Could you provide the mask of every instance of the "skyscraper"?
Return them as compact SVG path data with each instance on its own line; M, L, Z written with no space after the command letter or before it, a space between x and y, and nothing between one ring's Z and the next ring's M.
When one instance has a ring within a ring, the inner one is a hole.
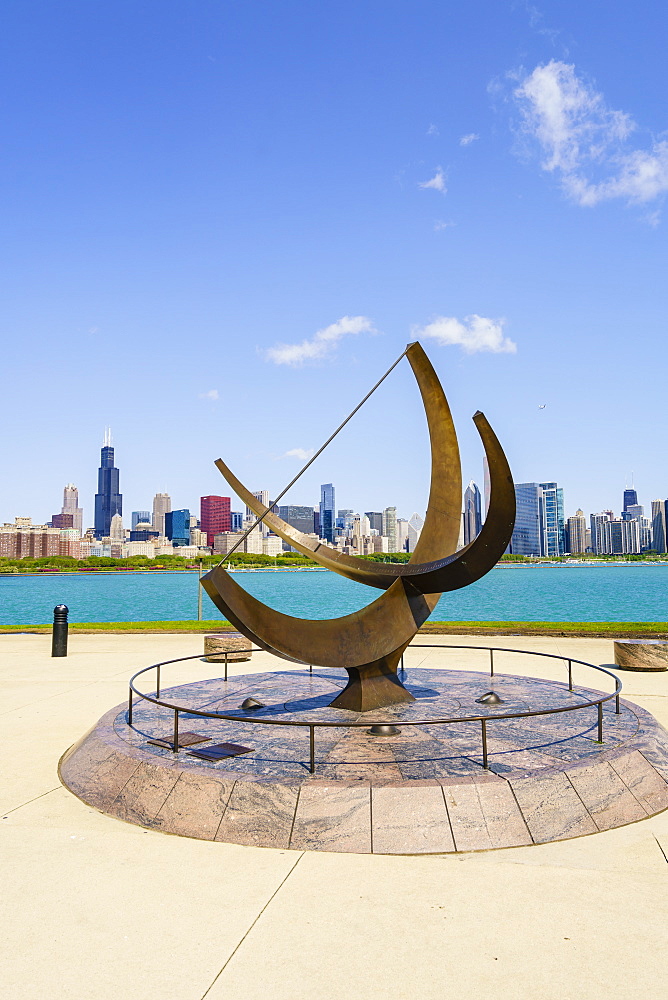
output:
M575 515L568 518L567 526L568 542L568 551L572 554L581 554L586 552L587 546L587 537L586 519L582 510L578 509Z
M604 511L599 513L590 515L591 537L591 542L592 552L596 554L600 554L605 552L605 540L604 524L612 519L613 515L613 511Z
M270 508L270 503L269 492L265 490L258 491L253 491L253 496L265 507ZM252 511L250 507L246 506L246 520L253 520L253 522L257 520L257 516L254 511ZM265 537L269 534L269 530L263 521L258 527L263 537Z
M404 552L408 550L409 530L409 524L408 520L400 518L396 518L396 551L400 552Z
M631 488L624 489L623 498L623 511L626 512L630 506L636 506L638 502L637 499L637 493L635 489Z
M542 554L549 558L563 556L565 549L565 534L564 511L563 489L558 487L555 482L539 483L542 492L542 496L544 533Z
M382 520L383 516L381 512L364 512L369 521L371 530L375 530L379 535L383 535L382 526Z
M69 483L64 487L63 498L63 505L61 511L62 514L71 514L73 518L72 527L78 531L80 537L83 533L83 509L78 506L78 490L73 484Z
M165 536L165 514L171 510L171 499L169 494L165 493L157 493L154 497L152 509L152 523L159 536Z
M105 433L103 446L101 450L101 463L98 473L98 491L95 496L95 506L94 527L95 535L98 539L109 536L112 517L116 514L122 515L122 496L119 491L119 471L114 465L114 449L111 445L111 432L108 428Z
M151 512L144 510L142 511L133 511L131 515L131 530L135 529L138 523L151 523Z
M408 522L408 551L413 552L418 541L424 524L424 519L416 512L414 512Z
M269 492L265 490L260 490L258 491L253 491L252 495L266 507L269 507ZM246 506L246 519L251 519L256 520L257 516L254 511L252 511L250 507Z
M464 545L467 545L475 539L479 533L482 525L481 510L481 497L479 489L473 480L468 486L464 494L464 518L463 522L464 536Z
M668 509L668 500L657 500L652 501L652 530L653 542L652 547L658 553L665 553L668 549L667 545L668 535L668 527L667 523Z
M516 500L516 518L510 546L510 551L514 554L529 556L539 556L543 554L542 542L544 533L543 528L543 517L542 490L538 483L514 484Z
M308 534L312 534L314 530L314 507L291 505L279 505L278 510L278 515L285 521L293 527L302 532Z
M165 520L165 533L175 547L180 546L186 546L190 544L190 512L187 508L178 510L166 512L164 516Z
M200 498L200 522L201 530L207 534L207 546L213 548L215 535L219 533L232 530L231 510L230 506L231 502L230 497L212 496L208 496Z
M388 552L398 552L397 528L396 507L388 507L384 509L382 516L382 535L388 538Z
M109 536L113 542L123 542L125 537L122 516L117 513L111 519L109 532Z
M335 489L332 483L321 485L321 496L319 513L320 515L320 537L331 543L333 542L334 529L335 525Z

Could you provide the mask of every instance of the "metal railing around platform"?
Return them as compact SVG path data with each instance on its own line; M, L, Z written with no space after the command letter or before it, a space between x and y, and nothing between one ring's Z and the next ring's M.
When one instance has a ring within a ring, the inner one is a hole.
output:
M574 704L516 712L493 713L433 719L401 720L401 726L434 726L475 722L480 722L483 768L489 769L487 732L488 723L503 720L545 716L578 711L593 707L597 708L597 742L603 744L603 705L610 700L615 699L615 714L620 715L621 680L607 668L573 658L537 651L473 645L453 645L417 643L408 650L434 649L444 652L451 650L467 650L486 651L489 655L489 677L495 677L494 653L535 656L560 661L567 666L568 692L574 692L573 666L577 665L605 674L615 681L615 691ZM173 712L173 736L171 748L174 753L179 751L179 715L185 715L258 725L302 727L309 730L309 773L315 773L315 729L320 728L360 728L383 725L393 726L399 720L391 719L383 722L377 719L358 721L302 721L290 719L281 719L208 711L176 704L161 698L161 672L163 667L192 660L202 660L201 654L155 663L136 672L130 679L127 718L128 726L133 726L133 696ZM154 695L139 691L135 685L137 678L152 670L156 670L156 690ZM228 681L228 664L226 655L223 681ZM266 652L258 647L252 647L250 652ZM402 655L401 671L406 675ZM312 665L304 664L312 673Z

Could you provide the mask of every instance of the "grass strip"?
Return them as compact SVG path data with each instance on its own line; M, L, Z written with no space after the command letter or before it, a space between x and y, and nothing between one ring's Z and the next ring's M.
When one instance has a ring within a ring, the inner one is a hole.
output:
M506 635L596 637L668 638L668 622L530 622L428 621L418 630L421 635L437 634L460 635ZM69 627L72 634L110 634L217 633L234 630L234 626L223 620L218 619L205 621L182 621L71 623ZM30 633L35 634L47 634L51 632L51 624L22 625L0 628L0 634Z

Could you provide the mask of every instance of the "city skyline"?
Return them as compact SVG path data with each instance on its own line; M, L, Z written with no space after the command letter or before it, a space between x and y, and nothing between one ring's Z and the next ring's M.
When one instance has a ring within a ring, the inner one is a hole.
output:
M251 5L144 5L115 12L77 0L67 12L28 0L7 8L0 79L9 94L3 125L8 155L0 166L5 270L3 363L13 374L3 388L4 426L0 462L13 473L0 484L0 509L30 510L45 521L65 481L76 482L86 511L96 490L87 475L102 425L113 424L128 509L144 508L156 490L169 490L178 506L193 508L198 496L222 492L214 460L221 455L243 482L258 476L275 497L411 340L421 339L439 373L457 424L465 482L481 479L482 452L470 416L482 408L505 448L516 482L556 480L578 507L599 511L634 477L645 506L665 492L652 429L664 421L661 392L643 389L663 377L666 161L665 62L661 34L630 8L546 2L538 9L504 0L457 6L428 2L379 10L366 2L318 8L304 2L259 12ZM400 511L424 510L429 479L427 430L412 375L402 362L310 471L285 503L317 502L320 483L333 481L348 507L380 509L390 496Z
M266 526L260 526L247 537L242 534L256 521L253 511L243 503L241 511L231 511L232 497L217 495L199 496L199 517L188 508L175 508L167 491L154 494L151 508L132 510L130 528L122 520L123 497L120 491L120 469L116 467L110 427L104 431L94 510L94 525L85 529L107 545L131 544L129 551L148 555L153 543L164 549L165 540L176 550L194 551L203 546L224 553L241 541L245 550L277 554L276 545ZM624 488L619 518L610 507L589 514L589 526L581 508L568 515L563 488L553 481L515 483L517 514L509 553L553 558L568 553L637 553L653 548L663 552L666 548L666 512L668 500L652 499L650 516L639 502L636 488ZM356 538L354 555L378 550L372 536L379 535L385 539L382 551L412 551L423 521L417 510L408 518L397 517L397 506L385 506L382 511L360 513L336 505L336 488L332 482L320 485L320 502L316 505L278 505L278 514L302 532L320 537L331 544L339 544L342 537ZM70 482L64 487L61 511L45 523L41 541L33 544L60 548L68 554L75 551L85 526L77 487ZM482 510L489 506L489 476L486 462L483 466L483 495L473 479L463 491L460 545L467 545L476 537L483 523ZM265 508L273 504L269 490L262 489L253 494ZM7 520L4 527L15 532L22 521L27 526L33 518L16 514L14 525ZM14 543L6 540L3 545L9 551ZM35 521L29 530L34 533L39 523ZM60 543L55 540L58 531L62 532Z
M109 522L114 513L122 513L123 497L119 486L120 470L114 466L115 450L111 428L107 427L104 431L101 453L101 465L98 471L98 492L102 489L103 480L108 495L105 500L110 511L104 515ZM466 515L468 494L473 486L478 492L478 499L474 501L475 513L468 518L463 527L464 537L468 542L473 536L472 529L480 526L485 520L481 510L484 502L486 512L488 480L486 473L486 466L483 461L482 477L483 489L481 493L475 478L471 479L468 486L462 492L462 513ZM98 495L101 499L103 494L99 492L94 496L93 517L87 522L85 508L77 506L82 491L71 482L64 487L62 513L76 512L77 521L82 531L92 527L97 529L95 514ZM154 494L152 500L153 508L151 513L147 508L135 507L131 511L129 524L134 528L134 515L139 512L150 515L151 523L158 528L160 534L164 534L164 514L167 508L163 509L165 501L172 507L172 494L165 491ZM194 494L190 489L193 498L186 508L177 508L200 511L202 501L212 500L212 509L217 508L215 501L228 501L232 498L218 494L206 496ZM331 483L319 485L320 502L316 501L311 505L317 513L323 510L323 498L327 490L328 503L335 504L336 487ZM638 503L638 492L635 487L626 485L621 490L622 499L618 510L623 513L632 502ZM14 512L10 516L0 517L0 522L9 523L16 517L31 517L34 523L48 523L53 515L41 519L29 511ZM273 494L270 490L261 490L254 493L266 506ZM241 510L233 512L242 517L249 517L250 511L237 497L235 503ZM567 521L571 507L563 501L564 488L560 487L562 498L562 520ZM641 504L647 516L653 504L660 500L664 502L662 497L655 497ZM594 513L610 510L614 511L618 509L614 504L604 503ZM228 503L222 516L225 524L232 513ZM357 507L344 509L351 513L356 510L362 511L367 504L363 503ZM304 504L292 504L284 505L284 509L295 506L303 508ZM518 498L518 518L520 515L522 500ZM573 514L583 506L579 504L573 507ZM41 504L44 509L50 508L48 501ZM341 512L337 505L330 508L337 513ZM221 528L221 530L231 530L233 526L230 519L230 527ZM556 483L541 483L542 486L551 485L556 487ZM529 485L538 485L537 481L533 480ZM295 490L299 493L300 488L295 486ZM383 510L386 505L379 504ZM155 525L156 515L159 520ZM516 486L521 484L514 480ZM221 517L220 513L213 517ZM220 523L216 519L216 527ZM131 505L126 504L126 509ZM668 493L668 487L664 492ZM403 507L404 512L408 509Z

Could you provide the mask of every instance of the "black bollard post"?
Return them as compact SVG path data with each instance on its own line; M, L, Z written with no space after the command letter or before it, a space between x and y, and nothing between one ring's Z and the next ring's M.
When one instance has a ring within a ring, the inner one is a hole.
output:
M54 618L52 636L52 657L67 656L68 630L68 607L64 605L59 605L54 608Z

